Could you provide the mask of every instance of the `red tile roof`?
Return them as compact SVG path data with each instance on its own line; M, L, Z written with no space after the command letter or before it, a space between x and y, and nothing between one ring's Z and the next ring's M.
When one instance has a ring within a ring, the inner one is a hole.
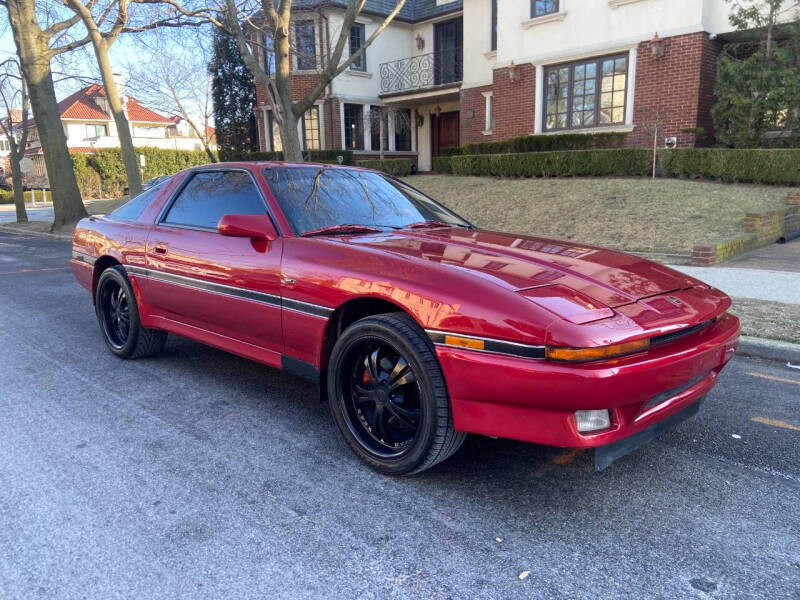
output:
M93 84L74 93L57 104L62 119L110 120L111 116L103 111L93 98L106 96L105 90L100 84ZM128 95L127 108L129 122L142 122L169 123L170 119L144 106L140 101Z
M75 153L92 154L96 153L98 149L96 148L85 146L78 146L74 147L68 147L68 151L71 153ZM40 155L44 153L42 147L38 147L31 149L26 149L25 154L30 156L35 155Z

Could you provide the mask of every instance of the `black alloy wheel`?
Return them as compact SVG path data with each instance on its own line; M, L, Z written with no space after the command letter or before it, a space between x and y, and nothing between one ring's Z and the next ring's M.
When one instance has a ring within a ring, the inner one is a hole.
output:
M406 451L416 439L420 422L420 392L416 375L406 359L392 346L378 339L364 338L348 349L348 354L344 360L351 378L343 383L347 422L359 443L369 450L382 457L396 457Z
M137 301L132 287L122 266L116 265L103 270L98 280L95 299L95 307L98 320L105 343L111 352L120 358L139 358L156 354L163 349L167 336L165 331L145 328L141 325Z
M123 348L128 340L130 332L130 308L125 289L119 282L113 279L107 279L99 293L99 300L103 305L103 327L107 342L117 349Z
M328 366L327 377L328 399L333 418L340 432L357 455L375 469L385 474L400 475L418 473L444 460L458 450L467 435L454 430L451 409L443 374L430 339L414 320L404 313L391 313L367 317L352 324L344 331L334 346Z

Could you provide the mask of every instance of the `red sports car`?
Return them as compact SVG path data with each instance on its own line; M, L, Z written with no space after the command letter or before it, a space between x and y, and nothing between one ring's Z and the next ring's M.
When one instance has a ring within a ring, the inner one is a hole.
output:
M140 194L107 216L86 218L76 227L71 265L77 280L92 293L100 328L110 351L121 358L136 358L159 353L169 331L316 381L345 440L364 461L385 474L410 474L425 470L455 453L468 432L571 448L595 448L595 465L599 469L695 412L735 350L740 326L724 293L667 267L620 252L526 235L481 230L402 181L377 172L350 167L278 163L228 163L186 170Z

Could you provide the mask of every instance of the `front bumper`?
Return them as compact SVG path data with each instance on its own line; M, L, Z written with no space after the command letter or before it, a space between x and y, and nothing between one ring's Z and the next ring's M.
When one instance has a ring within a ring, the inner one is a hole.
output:
M733 355L738 342L739 322L733 315L725 314L709 327L699 332L635 355L597 362L573 364L515 357L437 346L436 350L446 379L451 402L455 430L563 447L588 448L611 444L645 430L694 404L713 387L721 370ZM591 409L610 409L612 427L596 433L582 434L577 431L573 412Z

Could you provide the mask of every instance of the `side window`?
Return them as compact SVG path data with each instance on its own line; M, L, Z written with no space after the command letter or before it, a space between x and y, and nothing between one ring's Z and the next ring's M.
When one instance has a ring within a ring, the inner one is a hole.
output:
M262 199L249 174L241 171L211 171L196 173L175 200L163 220L163 223L216 230L221 217L227 214L266 214L266 209Z
M137 220L149 203L154 200L163 187L165 181L137 195L121 206L109 214L109 217L120 220L131 221Z

